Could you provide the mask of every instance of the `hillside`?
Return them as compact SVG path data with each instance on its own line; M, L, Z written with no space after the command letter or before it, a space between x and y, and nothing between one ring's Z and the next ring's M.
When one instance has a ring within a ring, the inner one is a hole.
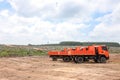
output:
M45 44L41 46L83 46L96 45L105 45L109 47L120 47L120 44L116 42L82 42L68 41L64 41L62 42L58 43L60 44Z

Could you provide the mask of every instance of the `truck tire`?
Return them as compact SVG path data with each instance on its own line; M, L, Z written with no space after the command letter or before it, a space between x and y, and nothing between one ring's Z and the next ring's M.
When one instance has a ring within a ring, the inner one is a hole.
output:
M52 61L57 61L57 57L52 57Z
M70 62L71 60L71 58L69 57L63 57L63 61L66 62Z
M100 63L106 63L106 59L103 55L101 58L100 56Z
M84 58L81 56L77 57L75 59L77 63L83 63L84 62Z

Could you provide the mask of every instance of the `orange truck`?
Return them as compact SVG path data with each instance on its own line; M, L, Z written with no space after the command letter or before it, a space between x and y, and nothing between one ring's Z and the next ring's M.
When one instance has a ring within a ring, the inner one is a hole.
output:
M64 62L68 62L73 61L76 63L82 63L86 61L89 61L91 59L95 61L97 63L106 63L106 62L109 58L109 53L107 47L104 45L93 45L91 46L87 46L85 47L79 46L75 48L64 48L64 50L58 51L49 51L48 54L52 59L54 61L56 61L58 59L63 59Z

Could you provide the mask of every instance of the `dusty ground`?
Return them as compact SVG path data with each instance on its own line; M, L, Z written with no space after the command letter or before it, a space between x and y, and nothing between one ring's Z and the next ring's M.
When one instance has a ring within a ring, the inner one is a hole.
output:
M8 58L0 58L0 80L120 80L120 54L114 54L110 55L110 60L105 64L101 64L90 62L80 64L76 64L72 62L66 63L61 60L53 62L48 56L32 57L26 57Z

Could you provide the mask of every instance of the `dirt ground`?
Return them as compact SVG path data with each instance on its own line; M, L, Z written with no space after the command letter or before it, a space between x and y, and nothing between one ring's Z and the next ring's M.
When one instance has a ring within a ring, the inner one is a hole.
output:
M25 57L7 58L0 58L0 80L120 80L120 54L112 54L110 55L110 59L107 63L103 64L91 62L88 62L80 64L76 64L72 62L67 62L69 63L64 62L61 60L56 61L52 61L48 56L43 56Z

